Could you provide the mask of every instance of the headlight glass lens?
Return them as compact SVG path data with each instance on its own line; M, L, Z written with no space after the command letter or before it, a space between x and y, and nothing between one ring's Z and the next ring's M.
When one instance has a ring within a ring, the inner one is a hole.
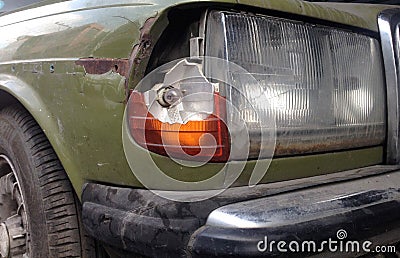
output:
M261 86L254 87L246 82L242 74L226 71L227 81L236 82L240 89L225 87L226 96L241 112L232 112L231 120L243 119L253 132L251 156L257 158L257 153L266 146L257 146L257 136L260 130L271 130L271 128L260 128L260 120L270 118L272 113L276 117L277 137L275 155L280 156L348 149L378 145L382 144L385 138L385 90L379 41L370 37L345 30L266 16L240 13L214 11L209 14L207 25L206 55L222 58L240 65L257 79ZM264 93L270 103L251 103L251 99ZM212 78L212 73L221 72L217 69L206 68L206 73Z

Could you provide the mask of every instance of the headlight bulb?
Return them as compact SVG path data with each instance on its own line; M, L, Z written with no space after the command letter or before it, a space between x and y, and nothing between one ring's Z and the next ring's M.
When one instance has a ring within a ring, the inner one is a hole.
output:
M175 105L180 102L183 97L183 95L182 91L172 86L162 87L158 92L158 97L157 101L158 101L160 105L167 108Z

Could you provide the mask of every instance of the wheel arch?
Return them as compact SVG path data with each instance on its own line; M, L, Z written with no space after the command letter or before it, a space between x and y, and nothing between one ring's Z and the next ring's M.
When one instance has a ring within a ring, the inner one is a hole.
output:
M73 186L77 195L80 196L81 189L77 189L77 186L83 185L83 179L74 171L78 171L77 167L69 157L69 151L62 143L57 136L57 133L51 133L54 132L59 132L59 127L57 123L57 120L52 114L33 87L14 76L0 74L0 110L8 106L15 104L19 104L27 110L38 124L43 131L50 143L67 174L67 175Z

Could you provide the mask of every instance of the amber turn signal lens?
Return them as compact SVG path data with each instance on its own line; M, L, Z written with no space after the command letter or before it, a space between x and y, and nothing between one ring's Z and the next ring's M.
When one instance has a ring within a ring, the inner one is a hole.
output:
M215 113L218 115L209 115L206 119L190 121L184 124L173 123L175 124L164 123L155 118L148 110L145 104L142 93L138 92L133 92L131 96L128 110L129 124L129 128L134 139L139 145L155 153L179 159L198 161L223 162L229 160L230 145L228 128L221 118L224 114L224 110L225 100L215 93Z

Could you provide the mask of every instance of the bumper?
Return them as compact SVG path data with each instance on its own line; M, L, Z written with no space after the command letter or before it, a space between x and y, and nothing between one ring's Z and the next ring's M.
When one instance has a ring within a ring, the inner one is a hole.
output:
M261 186L253 188L242 187L231 189L212 199L194 203L182 203L170 201L159 197L146 190L113 187L96 184L86 184L83 194L83 221L90 235L113 247L153 257L168 257L253 256L288 255L277 250L276 246L270 250L260 251L260 242L267 238L271 241L295 241L299 243L311 240L318 244L329 239L337 240L337 230L345 230L347 234L346 240L361 241L370 240L375 245L389 244L400 241L400 170L393 169L387 173L387 167L376 167L375 169L357 170L342 174L343 178L331 175ZM320 186L306 187L311 185L311 181ZM382 173L376 176L371 173Z

